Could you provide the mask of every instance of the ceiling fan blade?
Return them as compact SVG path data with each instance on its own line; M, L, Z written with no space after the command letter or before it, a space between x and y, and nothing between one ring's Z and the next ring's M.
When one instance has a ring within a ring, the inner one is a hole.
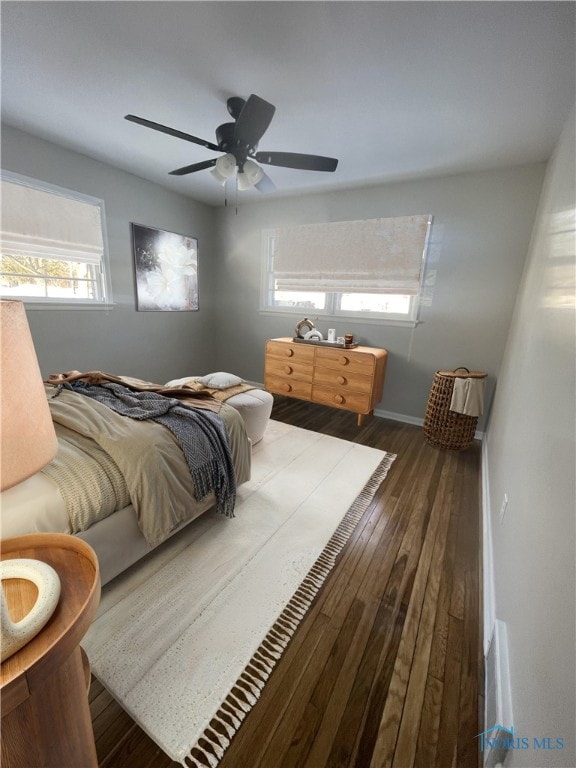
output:
M252 94L245 103L236 121L234 136L234 141L237 146L242 146L255 147L267 129L275 113L275 108L272 104L257 96Z
M217 159L215 158L213 159L193 164L180 168L170 171L169 174L172 175L180 176L203 170L212 167L216 165Z
M332 172L335 171L338 163L337 159L315 155L285 152L257 152L253 157L259 162L265 164L296 169Z
M130 114L125 116L125 119L138 124L167 134L199 145L215 151L220 151L219 147L215 144L202 139L158 123Z

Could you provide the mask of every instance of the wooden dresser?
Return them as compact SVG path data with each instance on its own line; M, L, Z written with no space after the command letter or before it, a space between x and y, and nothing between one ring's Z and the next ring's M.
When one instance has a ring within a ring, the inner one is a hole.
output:
M265 362L265 389L270 392L313 402L358 413L358 426L362 424L364 415L372 413L376 404L381 400L387 359L387 350L362 346L348 349L294 342L290 337L267 340Z

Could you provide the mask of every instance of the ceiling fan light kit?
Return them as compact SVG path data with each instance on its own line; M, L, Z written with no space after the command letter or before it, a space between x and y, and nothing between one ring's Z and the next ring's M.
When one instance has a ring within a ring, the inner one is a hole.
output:
M257 186L264 176L264 171L253 160L247 159L244 164L243 170L238 173L238 188L240 191L244 191L254 186Z
M227 108L234 121L225 123L216 128L216 144L158 123L130 114L125 116L126 120L199 145L211 150L225 153L218 158L193 164L168 172L172 175L181 176L211 168L211 173L221 185L237 171L237 189L243 191L254 187L263 193L275 190L274 184L258 163L292 169L331 172L335 171L338 163L337 159L315 155L285 152L256 151L260 140L269 126L275 112L275 107L260 97L253 94L246 100L240 97L230 97L227 101Z
M235 172L236 166L236 161L234 155L228 152L227 154L223 155L216 160L215 165L211 173L219 182L223 185L231 175Z

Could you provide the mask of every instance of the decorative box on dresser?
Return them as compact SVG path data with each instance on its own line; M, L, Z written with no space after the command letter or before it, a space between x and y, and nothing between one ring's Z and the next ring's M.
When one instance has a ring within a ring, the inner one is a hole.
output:
M270 392L358 413L358 426L362 424L365 415L372 414L375 406L382 398L387 358L387 350L364 346L349 348L296 342L289 338L269 339L266 344L265 369L265 389Z

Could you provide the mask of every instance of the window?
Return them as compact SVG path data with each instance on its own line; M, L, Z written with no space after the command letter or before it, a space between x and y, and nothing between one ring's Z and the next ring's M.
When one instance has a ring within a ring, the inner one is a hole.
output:
M263 309L273 311L329 315L409 321L416 321L423 265L432 217L426 215L307 225L264 231Z
M23 299L27 304L50 305L104 306L109 304L103 201L27 178L3 172L1 180L1 202L2 214L0 236L1 242L0 293L3 297Z

